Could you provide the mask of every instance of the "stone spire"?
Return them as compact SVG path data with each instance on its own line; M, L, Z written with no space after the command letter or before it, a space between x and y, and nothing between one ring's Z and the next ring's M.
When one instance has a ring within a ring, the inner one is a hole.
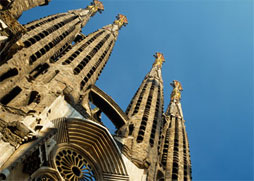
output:
M143 98L145 91L147 91L148 82L149 83L151 83L151 80L148 79L153 79L161 83L162 86L163 84L163 82L161 72L162 65L165 60L163 54L157 52L154 56L155 58L155 62L154 62L151 70L150 71L145 77L136 93L132 99L128 107L127 108L126 113L130 118L139 112L140 102Z
M17 82L14 87L11 87L11 92L2 96L1 103L8 106L18 109L22 109L25 113L32 109L37 112L41 112L47 106L60 94L64 94L69 103L75 107L76 105L85 107L87 111L89 111L88 102L88 95L86 91L88 87L97 81L111 54L118 35L118 30L108 30L108 26L112 28L113 24L104 27L86 36L79 34L75 44L70 46L63 52L58 55L55 59L51 59L52 62L42 63L24 77ZM17 74L16 69L11 69L10 74ZM11 94L16 96L8 96Z
M82 38L73 46L71 50L60 58L57 63L55 67L58 71L60 67L61 70L58 76L59 80L60 80L71 86L73 89L72 97L80 98L80 94L81 95L86 91L89 86L95 84L99 77L106 64L109 59L118 36L118 29L114 29L114 23L102 28L92 33L87 36ZM85 102L82 101L83 106L88 103L88 99L85 99ZM117 20L121 21L118 15Z
M148 176L149 180L154 180L154 175L153 175L156 163L158 156L158 147L159 137L161 130L162 123L163 103L163 83L161 73L161 68L164 61L164 56L160 53L156 53L155 56L156 60L152 67L151 71L147 74L133 98L126 111L126 113L130 119L129 122L118 131L118 135L122 138L122 142L125 146L124 147L124 154L135 163L138 167L143 168L148 168L149 172Z
M71 69L71 73L75 75L75 82L79 83L79 86L76 87L76 89L81 90L85 90L90 85L95 83L108 60L112 51L118 35L118 29L114 29L114 24L110 24L90 34L83 39L76 43L70 51L60 59L59 64L63 65L65 71L69 71L69 67ZM65 75L62 79L66 79ZM117 20L120 21L119 17Z
M72 43L81 31L81 29L98 10L99 12L103 10L103 5L99 1L95 0L91 5L84 9L75 10L64 13L48 16L39 20L34 21L24 26L27 30L26 34L19 40L23 45L22 51L19 51L13 55L11 57L6 63L2 65L0 72L0 92L4 95L9 93L17 82L26 76L33 74L39 71L43 72L48 68L50 63L54 63L56 61L48 61L54 59L63 53L66 49L70 48Z
M167 110L166 115L173 115L177 117L181 117L183 120L183 115L181 103L180 104L181 96L181 91L183 91L183 90L182 86L180 82L176 80L175 80L170 84L173 88L173 90L171 94L170 105Z
M187 137L186 129L185 128L182 109L180 101L181 99L181 92L183 89L181 83L175 80L170 84L174 87L171 95L170 103L167 109L165 119L166 121L163 129L162 138L161 148L160 152L162 153L160 156L160 161L161 169L166 174L162 176L166 180L192 180L191 173L191 165L189 149L189 145Z

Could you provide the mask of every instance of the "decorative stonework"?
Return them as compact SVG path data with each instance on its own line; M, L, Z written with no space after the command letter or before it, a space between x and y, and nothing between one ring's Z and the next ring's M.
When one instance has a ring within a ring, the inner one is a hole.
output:
M173 90L171 94L171 102L179 102L181 98L181 91L183 90L182 86L180 82L176 80L174 80L172 84L171 82L170 84L173 88Z
M60 181L62 180L59 174L55 169L48 167L42 167L39 169L31 175L30 181L56 181L56 180Z
M22 123L18 121L8 122L8 123L3 120L0 119L0 133L3 135L2 140L9 143L17 148L20 145L24 142L25 142L34 138L35 138L35 134L34 136L27 127Z
M92 17L98 10L100 14L104 9L104 6L103 5L100 1L96 0L94 0L91 4L91 5L87 7L87 8L91 11Z
M161 68L163 63L164 61L165 63L165 59L162 53L157 52L154 56L156 59L154 65L155 66L157 66Z
M83 155L76 150L72 148L64 148L56 154L55 159L55 164L57 169L60 173L64 180L91 180L91 181L95 180L95 177L94 172L92 168L88 162Z
M119 27L119 30L122 26L126 26L128 23L127 17L121 14L118 14L117 18L116 16L117 20L113 21L115 22L113 23Z
M156 52L155 61L151 70L145 77L127 109L125 114L112 98L94 85L108 61L118 36L119 30L128 24L126 16L119 14L114 22L86 36L81 33L81 29L93 15L104 10L104 6L99 0L95 0L87 7L41 18L23 26L16 21L23 11L39 5L46 5L51 0L0 0L0 52L0 163L0 179L15 180L53 181L58 180L109 180L113 181L128 180L191 180L191 166L188 141L180 102L182 87L179 81L172 82L173 89L170 105L165 116L163 112L163 83L161 69L162 65L165 60L163 54ZM99 118L102 111L116 127L117 135L114 139L109 131L103 124ZM89 102L98 107L92 110Z

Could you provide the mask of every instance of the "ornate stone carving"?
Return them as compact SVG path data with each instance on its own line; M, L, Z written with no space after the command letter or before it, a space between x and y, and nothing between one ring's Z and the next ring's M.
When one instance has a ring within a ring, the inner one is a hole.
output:
M164 61L165 63L165 59L162 53L156 52L157 53L153 56L156 58L154 65L153 63L154 66L159 66L161 68Z
M103 4L99 1L98 0L94 0L91 4L91 5L87 7L90 11L92 13L92 17L98 10L100 13L104 10L104 8Z
M32 174L30 179L28 180L33 181L57 181L55 180L59 181L62 180L59 174L55 169L48 167L42 167L36 171Z
M18 121L10 122L8 122L8 123L3 120L0 119L0 132L2 133L3 137L2 136L3 141L9 142L9 143L17 148L18 146L24 142L25 142L35 137L26 126L22 123Z
M180 82L176 80L174 80L172 84L171 82L170 84L173 88L173 90L171 94L171 102L179 102L181 98L181 91L183 90L182 86Z
M119 27L119 30L122 26L126 26L128 23L127 17L121 14L118 14L117 18L116 16L117 20L113 21L115 22L113 23Z
M57 153L55 157L55 164L57 169L61 175L65 180L95 180L95 177L94 172L92 168L84 156L75 150L71 148L64 148Z

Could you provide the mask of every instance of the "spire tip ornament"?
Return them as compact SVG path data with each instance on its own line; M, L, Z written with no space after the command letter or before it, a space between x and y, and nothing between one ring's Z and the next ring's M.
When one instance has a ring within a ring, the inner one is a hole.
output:
M90 3L92 4L87 7L91 12L92 16L95 15L95 14L98 10L99 14L100 12L101 14L104 9L104 7L102 3L103 2L101 2L98 0L92 0L94 1Z
M156 52L154 56L156 59L153 65L153 66L157 66L161 68L163 63L164 61L165 63L165 59L162 53Z
M115 17L117 18L114 22L114 24L118 26L119 28L120 30L122 26L126 26L128 23L127 17L125 15L119 14Z
M181 91L183 91L183 90L182 86L180 82L176 80L175 80L171 83L170 84L173 88L173 90L171 94L171 102L180 102L181 96Z

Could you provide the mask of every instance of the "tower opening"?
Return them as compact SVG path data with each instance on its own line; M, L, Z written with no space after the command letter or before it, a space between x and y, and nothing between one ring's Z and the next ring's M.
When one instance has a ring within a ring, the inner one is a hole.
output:
M0 101L0 103L4 104L5 105L6 105L14 99L22 90L19 86L17 86L14 88L7 94L3 97L2 98Z
M130 124L129 127L129 136L132 135L134 129L134 125L132 124Z
M10 69L6 72L1 75L0 78L0 82L4 81L4 80L14 76L18 75L18 70L15 68L11 68L13 69Z
M39 103L40 99L40 96L38 92L36 91L32 91L30 95L29 102L28 100L28 105L29 105L33 102Z
M29 79L32 80L36 79L39 75L45 73L49 67L50 66L46 63L38 65L35 69L31 71L29 75Z

